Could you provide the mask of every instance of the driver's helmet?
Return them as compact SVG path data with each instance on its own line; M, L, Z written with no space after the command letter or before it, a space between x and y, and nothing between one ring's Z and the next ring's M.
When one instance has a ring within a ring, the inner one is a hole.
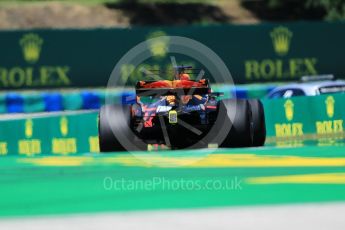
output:
M190 80L190 75L186 73L180 73L179 76L180 80Z

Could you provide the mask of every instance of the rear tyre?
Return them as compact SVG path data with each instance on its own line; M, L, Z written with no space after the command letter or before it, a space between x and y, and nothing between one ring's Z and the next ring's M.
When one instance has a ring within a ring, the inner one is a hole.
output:
M99 141L100 151L103 152L131 151L140 150L147 150L147 145L138 139L131 129L131 121L130 106L126 105L106 105L101 107L99 115L99 124L98 128L99 134Z
M223 100L219 103L220 108L218 117L223 118L225 122L223 123L228 125L232 125L230 131L226 136L224 140L220 145L220 147L228 148L229 147L251 147L253 142L253 129L251 123L251 112L250 107L247 100L239 99L226 99L228 100Z
M252 99L248 100L252 112L253 132L254 132L253 139L253 146L263 146L265 142L266 138L266 129L265 120L264 109L263 105L261 101L256 99Z

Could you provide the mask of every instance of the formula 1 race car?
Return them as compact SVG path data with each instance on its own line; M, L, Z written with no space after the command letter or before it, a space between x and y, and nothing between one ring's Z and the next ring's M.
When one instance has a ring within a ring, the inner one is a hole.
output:
M106 105L101 108L99 116L99 142L101 152L147 150L147 144L163 144L173 149L198 148L206 148L211 145L221 147L242 147L261 146L265 143L266 133L263 104L258 100L230 99L217 99L223 94L212 92L208 79L191 80L186 70L193 69L190 67L183 66L177 68L176 80L141 81L136 84L136 103L129 105Z

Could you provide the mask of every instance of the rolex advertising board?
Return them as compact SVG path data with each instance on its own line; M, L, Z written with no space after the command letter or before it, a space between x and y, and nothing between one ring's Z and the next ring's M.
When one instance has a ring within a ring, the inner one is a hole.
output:
M43 116L32 118L25 118L6 120L0 120L0 156L16 154L23 155L71 155L88 152L95 153L99 152L98 131L97 127L98 123L98 112L74 112L69 114ZM345 113L345 94L331 94L312 97L297 97L289 99L266 99L262 100L266 112L265 114L267 134L267 144L286 145L303 146L305 141L312 140L316 140L318 145L334 144L334 142L337 138L342 140L345 135L345 125L344 121Z
M6 120L0 121L0 155L10 155L15 153L19 153L19 155L40 155L44 154L63 155L71 155L83 152L99 152L97 129L98 117L96 112L90 112L88 113L78 113L63 115L53 115L33 118Z
M310 97L296 97L289 99L285 99L263 100L265 111L270 111L265 113L267 132L268 137L272 137L279 141L293 140L295 144L298 143L302 144L305 139L318 139L319 141L329 140L334 141L335 138L343 139L345 134L344 130L345 126L344 122L345 112L344 100L345 96L344 94L328 94L330 95L325 95Z
M327 74L333 74L339 78L345 77L345 66L342 62L345 58L345 23L301 22L299 23L246 25L193 26L175 27L146 27L122 29L66 30L30 30L0 31L0 89L50 88L63 87L99 87L106 86L109 77L116 63L134 46L150 38L162 35L169 36L181 36L193 39L202 43L215 52L224 62L230 71L236 84L263 82L288 81L298 80L302 75ZM155 58L144 64L146 69L162 69L171 68L171 61L165 62L164 58L170 61L170 54L165 52L169 46L169 39L163 39L159 42L154 44L148 44L148 48ZM195 62L194 57L178 56L176 60L178 64L190 64L198 67L199 63ZM141 71L133 71L130 77L132 83L145 77ZM122 68L123 74L136 67L129 65Z

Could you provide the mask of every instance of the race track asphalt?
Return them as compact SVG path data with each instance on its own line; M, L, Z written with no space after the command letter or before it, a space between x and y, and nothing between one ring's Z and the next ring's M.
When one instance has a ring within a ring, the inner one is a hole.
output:
M66 220L68 225L75 218L106 218L113 215L122 223L129 218L143 218L150 213L159 213L164 216L166 212L181 216L180 212L186 214L185 221L205 223L201 229L212 229L213 221L212 216L240 215L240 220L225 221L226 226L232 223L247 229L244 220L242 224L237 221L245 219L246 213L255 216L266 210L268 215L277 221L270 222L272 227L285 221L281 213L286 213L288 219L295 217L302 221L303 214L306 220L313 220L313 215L302 210L316 210L315 223L326 224L332 218L332 230L340 226L345 227L341 213L344 213L345 193L345 157L344 146L306 146L294 148L282 148L272 147L233 149L211 149L184 151L139 152L133 154L127 153L95 154L84 153L72 156L37 156L33 157L13 156L3 157L0 162L0 198L0 229L18 229L15 225L18 219L29 221L37 218L44 223L54 222L54 218ZM326 219L316 218L323 213L328 214ZM209 221L205 217L210 210ZM181 224L177 221L173 222L177 227ZM199 215L195 215L193 210L198 210ZM258 224L265 224L257 218ZM86 221L80 221L81 226Z

